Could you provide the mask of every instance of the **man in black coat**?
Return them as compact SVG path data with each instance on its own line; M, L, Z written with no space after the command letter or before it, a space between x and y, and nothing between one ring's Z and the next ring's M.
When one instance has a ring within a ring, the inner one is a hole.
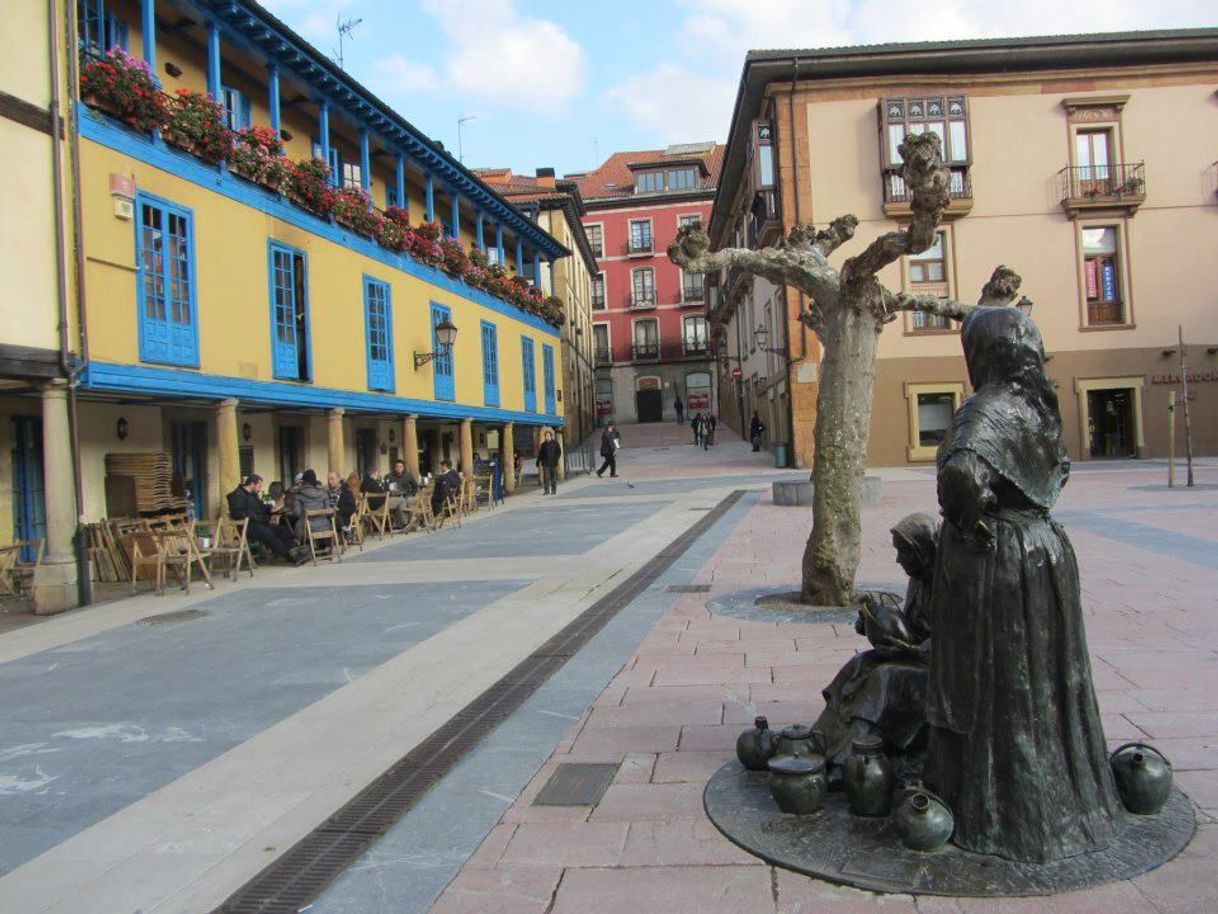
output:
M601 439L600 454L604 460L597 472L598 477L602 476L605 470L609 468L611 477L616 477L616 455L619 445L618 438L615 433L615 427L611 424L606 427Z
M557 469L561 455L561 448L550 430L545 430L543 441L539 448L536 461L539 471L543 494L556 494Z
M452 466L451 462L446 459L440 462L440 472L436 478L432 496L432 508L433 514L439 517L443 510L445 503L451 498L459 498L462 484L461 476Z
M249 540L261 544L282 560L299 564L308 558L306 551L296 545L291 532L284 526L270 523L269 513L260 496L263 484L262 477L252 473L232 492L226 496L230 518L237 521L248 518L247 536Z

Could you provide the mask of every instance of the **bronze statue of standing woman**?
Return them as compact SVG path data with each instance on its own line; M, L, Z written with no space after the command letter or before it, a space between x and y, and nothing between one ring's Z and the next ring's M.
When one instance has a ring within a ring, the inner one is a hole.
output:
M958 411L938 453L938 496L943 518L930 603L932 638L927 704L929 738L924 781L950 804L957 824L953 843L968 850L1026 862L1047 862L1105 848L1121 828L1123 814L1110 769L1092 681L1081 608L1078 568L1070 540L1049 514L1069 475L1056 392L1045 372L1043 344L1035 324L1013 307L977 308L962 324L962 342L974 393Z

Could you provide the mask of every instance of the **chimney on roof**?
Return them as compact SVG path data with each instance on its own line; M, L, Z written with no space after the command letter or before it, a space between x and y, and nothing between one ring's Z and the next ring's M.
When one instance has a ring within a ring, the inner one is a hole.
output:
M554 168L536 168L536 180L538 185L543 187L554 188L556 185L556 174Z

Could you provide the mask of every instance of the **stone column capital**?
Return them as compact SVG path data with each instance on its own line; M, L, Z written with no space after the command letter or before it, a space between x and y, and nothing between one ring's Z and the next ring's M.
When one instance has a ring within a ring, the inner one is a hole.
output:
M345 413L345 408L338 407L332 409L327 412L327 416L331 419L341 418Z
M235 410L239 404L239 400L235 398L225 398L218 402L218 407L222 409L228 409Z
M472 418L464 418L460 420L461 427L465 428L472 428Z
M52 378L45 382L41 386L41 393L44 398L66 398L68 383L66 379L60 378Z

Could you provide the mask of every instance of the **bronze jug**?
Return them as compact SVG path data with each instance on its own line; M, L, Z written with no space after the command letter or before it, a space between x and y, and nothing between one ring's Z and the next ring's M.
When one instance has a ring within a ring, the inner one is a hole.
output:
M853 751L843 764L843 783L850 810L855 815L869 817L887 816L891 807L891 799L896 780L891 764L884 755L882 738L875 735L852 740Z
M788 726L780 732L777 746L776 757L810 758L814 761L819 757L823 765L823 757L826 752L824 736L808 726L795 724Z
M747 770L765 771L769 760L776 754L779 738L768 726L767 718L759 715L755 720L753 729L742 732L737 739L736 746L737 757Z
M808 815L821 809L827 788L824 759L820 757L818 762L807 758L787 756L774 757L768 762L770 791L781 812L797 815Z
M949 840L954 830L954 817L949 807L941 798L922 787L914 787L904 792L891 814L891 822L905 846L913 850L930 851L940 848Z
M1110 764L1121 800L1128 811L1140 815L1150 815L1160 812L1170 795L1173 777L1170 761L1158 750L1147 744L1132 742L1118 747L1110 756Z

